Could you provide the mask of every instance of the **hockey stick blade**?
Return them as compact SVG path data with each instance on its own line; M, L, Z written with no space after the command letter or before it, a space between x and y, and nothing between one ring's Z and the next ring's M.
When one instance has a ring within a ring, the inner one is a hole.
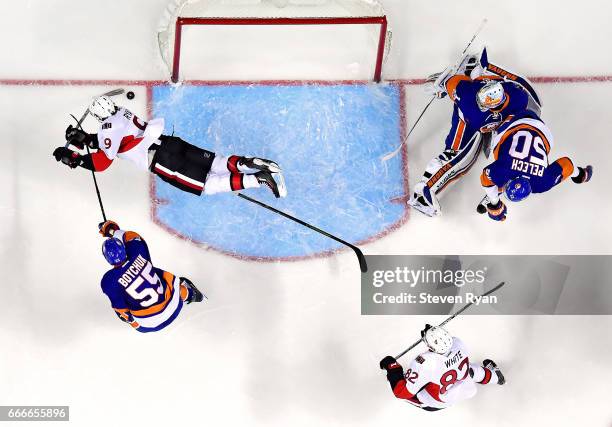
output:
M419 122L429 107L433 102L437 98L434 96L428 103L424 108L415 122L401 143L394 151L387 154L381 158L381 162L385 162L396 156L400 151Z
M284 217L300 224L329 238L334 240L352 249L358 258L360 269L363 273L367 272L367 265L365 257L361 250L356 246L329 233L321 229L302 220L277 209L262 202L245 195L242 193L236 193L237 196L260 206Z
M487 212L487 207L485 206L489 203L489 199L488 196L484 196L484 198L478 204L476 209L477 213L482 214L483 214Z
M453 314L444 321L437 326L441 327L445 325L452 320L457 316L469 308L474 302L470 302L462 308ZM421 338L395 357L396 360L400 358L414 348L424 340ZM491 294L495 292L505 285L505 282L501 281L498 285L486 292L480 296L483 297Z
M124 93L125 91L126 90L122 88L118 88L105 93L99 96L116 96Z

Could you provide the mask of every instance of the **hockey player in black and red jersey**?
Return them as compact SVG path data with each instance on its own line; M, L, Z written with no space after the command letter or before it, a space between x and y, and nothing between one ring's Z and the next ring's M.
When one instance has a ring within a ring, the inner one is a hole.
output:
M89 134L78 128L68 126L65 136L68 144L82 150L86 145L95 151L90 154L83 155L67 147L57 147L53 153L54 158L72 168L81 167L98 172L106 170L117 157L130 160L140 168L149 170L170 184L184 191L198 195L204 194L209 195L221 192L237 191L249 188L257 188L263 185L269 187L276 197L285 197L287 193L281 169L276 162L262 158L237 156L221 157L214 153L190 144L178 137L163 135L164 119L159 118L144 122L126 108L116 106L108 96L102 96L95 99L89 108L89 113L101 122L101 126L97 134Z
M467 349L461 340L452 336L444 328L427 325L421 332L423 341L428 347L428 351L420 354L411 363L405 373L402 367L393 356L387 356L381 360L379 366L386 371L388 380L395 396L427 411L435 411L449 407L456 403L473 397L477 391L477 384L505 384L505 378L494 361L487 359L481 364L471 363Z

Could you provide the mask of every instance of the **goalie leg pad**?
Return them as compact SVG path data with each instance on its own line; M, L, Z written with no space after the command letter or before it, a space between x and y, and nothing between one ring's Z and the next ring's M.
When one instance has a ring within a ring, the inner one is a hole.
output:
M448 150L430 161L423 176L423 180L432 193L439 194L447 185L456 180L468 172L475 162L481 149L481 134L476 132L462 137L463 140L467 139L466 143L462 145L458 151Z
M186 142L180 138L172 136L160 136L161 146L156 150L151 163L150 170L166 182L184 191L197 195L201 195L204 189L204 185L206 178L210 171L215 157L215 153L195 146Z

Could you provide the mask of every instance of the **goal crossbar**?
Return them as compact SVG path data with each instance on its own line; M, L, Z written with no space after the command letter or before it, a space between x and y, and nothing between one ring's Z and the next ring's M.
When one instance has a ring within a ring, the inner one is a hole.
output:
M373 78L375 82L380 82L381 78L385 48L387 29L387 21L386 16L373 16L371 17L294 17L245 18L229 17L178 17L175 26L173 63L171 80L175 83L179 81L181 52L182 30L183 26L194 25L206 25L210 26L221 25L229 26L252 25L379 25L380 29L379 33L376 60Z

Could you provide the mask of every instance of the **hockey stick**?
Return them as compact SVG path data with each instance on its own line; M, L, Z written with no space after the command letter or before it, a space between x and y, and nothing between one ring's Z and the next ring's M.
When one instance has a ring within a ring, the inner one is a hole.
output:
M107 92L103 94L97 96L96 98L102 96L114 96L119 95L125 92L126 91L122 88L118 88L120 89L115 89ZM79 120L78 120L72 116L77 122L77 126L82 129L81 125L89 113L89 107L88 107L83 114ZM65 147L67 147L71 144L68 142L66 142Z
M246 200L258 205L282 216L300 224L308 228L351 248L355 253L359 262L360 268L363 273L367 272L367 265L365 257L360 249L354 245L343 240L317 227L268 205L241 193L236 193L238 197Z
M484 198L478 204L476 209L477 213L482 214L483 214L487 212L487 207L485 206L489 203L489 199L488 196L484 196Z
M389 153L382 157L381 161L385 162L396 156L402 148L420 120L423 116L429 107L433 102L437 98L434 95L424 108L415 122L401 143L394 151Z
M396 156L407 141L408 138L419 122L422 117L429 107L437 97L433 96L431 100L427 104L424 108L411 128L399 146L393 151L387 154L381 158L381 161L385 162ZM488 21L485 17L476 31L464 49L460 56L458 61L460 61L463 56L469 48L478 35L482 30Z
M100 192L95 174L94 170L92 169L91 171L93 180L95 187L96 192L100 207L104 222L108 221L107 220ZM79 128L83 131L81 124L82 123L78 121L74 115L70 116L76 121ZM91 157L90 149L89 148L88 144L84 144L86 148L87 154Z
M437 326L442 327L452 320L457 316L469 308L474 302L470 302L460 309L454 313L444 321ZM395 357L396 360L402 357L408 352L414 348L424 340L421 338L405 350ZM480 296L483 297L489 295L493 293L505 285L505 282L501 281L498 285L486 292Z

